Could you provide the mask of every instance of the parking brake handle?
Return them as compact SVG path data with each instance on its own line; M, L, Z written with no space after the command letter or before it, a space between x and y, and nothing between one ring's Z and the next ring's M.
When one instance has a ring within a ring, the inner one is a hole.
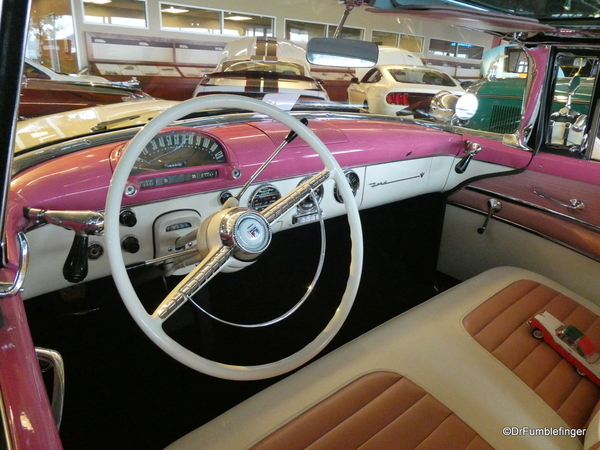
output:
M94 211L52 211L26 207L24 210L24 216L29 219L34 221L39 224L49 224L56 225L75 232L74 239L71 248L63 266L63 275L66 280L70 282L75 283L83 281L87 275L88 271L88 262L87 251L89 235L99 235L103 233L104 227L104 217L101 213Z

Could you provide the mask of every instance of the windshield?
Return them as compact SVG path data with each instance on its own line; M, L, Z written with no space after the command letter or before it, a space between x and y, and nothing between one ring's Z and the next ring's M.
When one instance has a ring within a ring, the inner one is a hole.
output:
M61 0L60 16L55 14L57 1L33 0L27 52L30 61L59 73L122 84L131 83L138 91L126 97L120 89L100 91L96 82L84 84L34 78L23 78L16 151L20 153L73 139L106 134L122 129L139 127L176 102L200 96L224 93L260 98L294 112L305 110L353 114L393 121L414 121L431 126L459 126L487 132L500 129L511 134L519 128L527 77L526 57L520 74L520 85L511 90L510 103L511 115L500 128L492 126L491 110L480 110L477 123L465 119L441 122L430 114L430 101L442 89L460 98L468 86L478 83L480 94L494 89L480 87L484 82L495 83L503 76L489 77L490 65L487 55L505 43L491 35L442 23L414 19L400 20L396 14L382 14L365 4L351 10L332 45L344 49L347 43L359 42L376 44L380 50L368 66L357 67L356 61L338 55L322 64L306 58L309 42L333 36L346 12L344 1L308 0L299 8L296 0L282 0L254 3L234 1L225 6L218 0L181 1L176 5L167 5L157 0L121 0L117 2L83 2L83 10L71 7L71 1ZM495 108L498 101L481 101L484 108ZM203 115L221 115L223 111L209 111ZM52 23L48 22L49 13L57 15ZM367 73L374 74L361 84ZM209 76L220 71L222 76Z
M496 0L477 0L475 1L467 1L462 3L480 7L492 11L514 14L526 17L536 18L541 21L558 20L556 19L567 20L596 19L600 16L600 6L597 1L574 0L517 1L513 0L502 1Z

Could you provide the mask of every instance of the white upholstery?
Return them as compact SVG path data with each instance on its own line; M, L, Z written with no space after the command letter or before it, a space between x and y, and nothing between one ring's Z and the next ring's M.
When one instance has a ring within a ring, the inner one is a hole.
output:
M590 422L585 435L584 448L585 450L594 449L594 450L598 448L598 443L600 443L600 410L592 418Z
M504 267L490 270L467 281L410 310L315 362L302 370L253 397L169 446L168 450L197 449L246 449L303 412L362 375L379 370L394 371L411 379L446 405L495 449L579 449L583 447L579 440L566 436L504 436L503 427L555 428L568 427L560 417L513 373L477 343L462 327L462 318L484 301L515 281L527 279L543 283L583 304L591 310L600 314L600 308L542 276L520 269Z

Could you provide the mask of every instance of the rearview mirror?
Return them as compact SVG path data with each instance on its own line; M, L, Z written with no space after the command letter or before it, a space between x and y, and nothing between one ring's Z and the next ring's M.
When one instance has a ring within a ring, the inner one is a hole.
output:
M368 68L373 66L377 63L379 50L377 45L371 42L336 38L313 38L308 43L306 57L308 62L315 65L338 67Z

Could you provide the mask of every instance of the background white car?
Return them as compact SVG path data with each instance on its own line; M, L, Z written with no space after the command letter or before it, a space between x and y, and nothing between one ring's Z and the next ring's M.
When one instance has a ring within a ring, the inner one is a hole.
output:
M397 112L417 103L427 103L437 92L444 90L460 96L465 92L458 80L441 71L422 66L379 65L374 67L365 74L361 80L354 77L347 91L349 104L366 107L370 112L395 116Z
M217 93L232 93L261 98L266 94L278 93L296 95L303 99L330 100L323 84L310 76L310 67L306 60L306 53L304 49L290 41L279 39L260 37L250 37L237 40L226 45L222 55L222 59L213 73L206 75L195 89L194 96Z

